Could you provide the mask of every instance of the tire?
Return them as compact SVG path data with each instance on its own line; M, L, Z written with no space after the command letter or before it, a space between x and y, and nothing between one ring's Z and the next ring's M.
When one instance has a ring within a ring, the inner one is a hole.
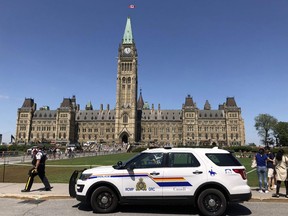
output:
M109 188L105 186L102 186L98 188L92 193L91 200L91 206L94 212L103 213L109 213L113 212L117 208L118 202L118 198L115 192Z
M226 210L227 206L227 202L225 197L222 192L216 189L207 189L200 193L200 194L197 201L197 206L202 215L207 216L219 216L223 215Z

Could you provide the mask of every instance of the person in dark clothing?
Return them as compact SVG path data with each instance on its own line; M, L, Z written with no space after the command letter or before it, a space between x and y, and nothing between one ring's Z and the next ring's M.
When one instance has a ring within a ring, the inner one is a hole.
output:
M273 190L275 185L275 166L273 162L274 160L274 155L270 150L269 148L266 148L268 158L267 159L267 166L268 172L267 170L268 178L268 190Z
M32 162L33 168L29 170L28 174L28 178L25 187L26 188L20 191L23 192L30 192L30 190L34 181L34 177L38 175L45 187L44 191L51 191L52 187L51 187L49 182L45 174L45 162L47 158L46 157L45 153L42 151L43 147L42 145L38 145L36 151L37 152L33 152L33 157Z

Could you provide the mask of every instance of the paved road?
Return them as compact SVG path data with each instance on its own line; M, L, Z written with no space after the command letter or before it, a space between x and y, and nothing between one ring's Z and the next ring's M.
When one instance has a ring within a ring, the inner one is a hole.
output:
M23 200L7 198L0 198L0 203L1 215L10 216L26 216L30 215L37 216L76 216L96 215L89 207L81 205L79 202L73 199L65 199L33 200ZM192 215L199 215L198 211L188 206L140 206L124 206L119 208L117 212L104 215L123 216L151 216L149 215L158 216L162 216L167 215L171 216ZM235 216L246 215L260 216L267 215L287 215L287 203L264 202L244 202L246 203L229 205L227 212L227 215Z

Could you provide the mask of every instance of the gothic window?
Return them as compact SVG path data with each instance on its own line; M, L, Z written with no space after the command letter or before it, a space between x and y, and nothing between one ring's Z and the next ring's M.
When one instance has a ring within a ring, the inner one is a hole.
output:
M125 114L123 116L123 123L128 123L128 116L129 115Z
M122 79L122 83L126 83L126 80L124 76Z
M132 78L128 77L127 82L129 85L131 83L131 79Z

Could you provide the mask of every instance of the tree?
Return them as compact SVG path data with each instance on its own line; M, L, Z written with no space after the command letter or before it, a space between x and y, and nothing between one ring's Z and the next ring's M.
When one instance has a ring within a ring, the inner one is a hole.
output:
M288 122L278 122L275 126L273 130L274 130L274 136L276 140L276 144L279 145L288 146Z
M269 133L272 132L273 132L276 124L277 124L278 120L272 116L268 114L259 114L259 115L255 117L255 127L258 132L258 135L263 138L263 143L264 141L265 146L268 146L268 139L270 143L270 141L269 139L271 134Z

